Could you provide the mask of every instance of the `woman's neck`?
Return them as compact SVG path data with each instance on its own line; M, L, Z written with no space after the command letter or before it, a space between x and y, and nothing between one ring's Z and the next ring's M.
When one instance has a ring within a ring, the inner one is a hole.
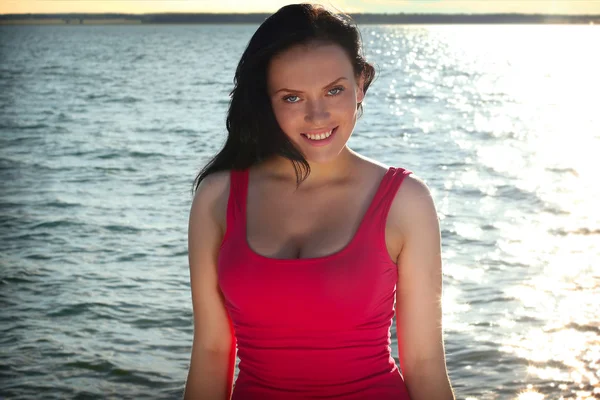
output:
M349 176L351 176L359 161L360 157L352 150L345 146L341 152L331 161L321 163L308 161L310 166L310 175L301 183L300 188L317 187L344 180ZM280 156L276 156L257 165L257 169L262 171L265 175L269 175L296 185L296 175L293 164L290 160Z

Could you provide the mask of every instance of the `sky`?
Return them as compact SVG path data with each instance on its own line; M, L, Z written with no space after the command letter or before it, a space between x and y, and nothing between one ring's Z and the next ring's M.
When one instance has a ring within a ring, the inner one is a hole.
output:
M259 12L271 13L294 1L274 0L158 0L151 1L140 0L0 0L0 14L20 13L106 13L111 12L137 14L168 12L226 12L230 13ZM323 4L347 13L365 12L374 13L526 13L551 14L593 14L600 15L600 0L323 0L319 1L309 1Z

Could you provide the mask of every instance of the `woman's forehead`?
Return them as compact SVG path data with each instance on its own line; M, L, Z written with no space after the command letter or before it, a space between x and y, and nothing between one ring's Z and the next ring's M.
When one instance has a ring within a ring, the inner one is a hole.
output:
M275 55L271 60L271 64L277 63L279 65L288 65L296 63L311 62L322 60L323 61L331 60L344 61L350 62L345 50L340 45L332 43L312 43L295 45Z
M274 85L291 82L295 82L299 85L318 85L323 82L328 83L342 76L346 76L350 80L352 75L352 66L349 58L344 50L340 46L332 44L327 45L309 46L303 45L299 46L295 46L279 54L273 58L269 64L268 75L269 83Z

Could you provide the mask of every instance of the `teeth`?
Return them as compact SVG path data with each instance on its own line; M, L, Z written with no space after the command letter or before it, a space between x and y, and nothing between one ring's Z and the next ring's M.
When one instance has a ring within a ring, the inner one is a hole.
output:
M317 134L305 134L309 139L314 140L322 140L327 138L332 135L332 130L325 133Z

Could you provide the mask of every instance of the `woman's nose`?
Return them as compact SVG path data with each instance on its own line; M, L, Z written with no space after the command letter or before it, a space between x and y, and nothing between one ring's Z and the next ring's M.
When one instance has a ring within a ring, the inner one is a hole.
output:
M313 123L321 121L325 121L330 118L330 114L325 103L325 101L321 100L314 101L306 101L307 107L305 117L305 121Z

